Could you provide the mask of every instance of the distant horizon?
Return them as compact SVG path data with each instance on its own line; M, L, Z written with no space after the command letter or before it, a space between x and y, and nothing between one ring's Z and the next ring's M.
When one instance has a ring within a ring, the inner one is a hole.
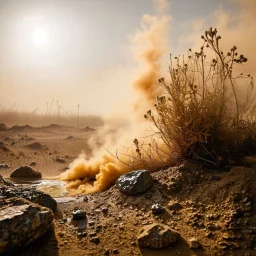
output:
M138 94L133 88L134 81L148 68L136 55L134 49L140 46L131 39L137 34L145 30L142 24L143 15L158 18L165 16L169 18L168 30L164 31L166 37L165 50L159 61L162 66L158 77L168 76L168 58L170 53L177 54L185 54L188 48L198 48L198 42L203 31L210 26L217 26L226 43L232 38L232 43L239 44L241 40L239 36L239 31L249 30L246 21L240 24L239 21L244 13L254 9L254 1L248 1L205 1L200 0L192 1L153 1L149 0L135 1L120 1L116 0L102 1L64 1L54 0L50 2L46 1L16 0L6 1L0 0L0 34L1 38L0 47L0 103L2 107L11 109L15 104L15 109L22 111L32 111L38 108L37 113L45 113L54 98L54 105L61 106L63 112L67 111L75 114L79 103L81 113L104 116L126 112L132 112L134 102ZM246 47L240 47L241 51L251 53L252 49L251 44ZM249 62L253 66L256 59L255 54L250 54ZM238 35L234 38L232 31L236 31L236 26ZM247 36L251 38L256 34L253 32ZM164 9L159 5L165 3Z

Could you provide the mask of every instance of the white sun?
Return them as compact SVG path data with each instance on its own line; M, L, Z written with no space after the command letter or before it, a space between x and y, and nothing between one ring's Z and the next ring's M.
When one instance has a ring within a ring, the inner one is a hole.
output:
M48 34L45 28L36 28L33 33L33 40L36 45L41 46L47 43L48 39Z

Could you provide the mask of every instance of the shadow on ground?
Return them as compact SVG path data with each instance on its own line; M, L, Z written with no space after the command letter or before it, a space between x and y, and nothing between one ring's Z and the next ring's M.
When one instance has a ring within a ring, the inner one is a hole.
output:
M13 251L10 253L5 253L6 256L49 256L49 255L53 256L57 256L59 255L58 248L58 243L57 239L55 235L54 227L52 224L52 228L49 230L41 237L26 247L22 249L16 250L18 251Z

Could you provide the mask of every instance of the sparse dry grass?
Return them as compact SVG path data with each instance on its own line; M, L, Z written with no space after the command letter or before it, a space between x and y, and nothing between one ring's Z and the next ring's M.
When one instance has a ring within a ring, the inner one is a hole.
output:
M130 160L127 164L135 168L147 168L151 170L159 169L186 159L190 159L209 164L216 167L222 167L246 154L256 154L256 130L255 115L256 101L254 96L253 80L249 75L237 74L236 66L247 62L247 58L237 53L237 47L233 46L227 53L223 52L220 45L221 38L215 29L210 28L202 38L203 44L199 52L194 52L190 49L187 56L171 57L169 70L170 76L167 80L163 78L159 79L159 85L163 87L165 93L157 98L154 111L149 110L144 117L153 123L153 134L150 143L140 142L134 139L135 149L126 150Z
M79 117L76 115L71 113L59 114L61 113L43 114L38 114L35 112L27 112L17 111L10 109L0 109L0 123L4 123L8 126L17 125L27 125L39 127L40 126L44 126L52 124L55 124L68 126L79 127L83 128L87 126L91 127L95 127L102 126L104 122L102 118L98 116L88 115L79 115Z

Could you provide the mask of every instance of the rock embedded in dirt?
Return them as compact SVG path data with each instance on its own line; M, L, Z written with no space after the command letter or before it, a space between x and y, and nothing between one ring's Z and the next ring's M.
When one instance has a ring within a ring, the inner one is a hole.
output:
M12 187L3 186L1 187L0 188L0 197L4 198L8 198L15 197L23 198L33 203L39 204L40 205L44 207L50 208L53 212L54 211L57 209L57 202L49 195L41 191L39 191L35 189L26 188L22 188Z
M33 160L30 164L30 166L36 166L36 162L34 161Z
M184 207L178 202L169 202L168 206L167 206L169 210L178 211L182 209Z
M87 218L86 217L86 212L84 210L80 209L76 209L74 210L73 210L72 214L72 218L75 220L79 220Z
M28 166L22 166L18 168L13 172L11 173L10 177L13 178L19 178L36 179L41 179L42 177L42 176L41 172L33 169L32 167Z
M57 202L49 195L41 191L39 191L34 188L23 188L15 187L13 183L8 181L4 179L0 175L0 198L7 199L12 197L16 197L23 198L33 203L41 205L41 206L50 208L52 211L56 211L57 207Z
M0 188L4 186L13 187L14 187L14 184L12 182L5 180L0 174Z
M42 144L39 143L39 142L36 142L32 143L26 146L29 148L33 150L42 150L43 148Z
M51 226L53 218L53 214L51 210L47 208L32 203L24 199L20 198L11 198L9 199L0 199L0 234L1 232L0 241L0 253L7 252L11 251L20 247L24 247L43 235Z
M157 203L158 204L153 204L151 208L153 214L160 214L165 212L165 208L161 205Z
M189 239L188 242L190 248L193 249L197 249L201 247L201 245L199 241L197 240L199 239L197 239L193 237L194 238Z
M123 175L119 177L119 178L116 182L116 184L120 191L127 194L132 195L136 195L144 192L148 189L153 185L153 180L148 170L138 170L136 171L130 172Z
M179 233L169 228L169 226L161 224L155 224L157 223L149 225L143 227L139 232L137 239L139 246L155 249L160 249L171 245L172 244L177 242L180 237Z
M101 242L100 241L99 237L93 237L93 239L92 237L90 241L95 244L97 245Z
M9 165L5 163L1 163L3 164L0 164L0 169L5 169L9 168Z
M5 152L9 152L11 150L5 146L1 148L3 149L2 150Z
M65 159L61 158L62 157L57 156L55 159L56 162L61 163L66 163Z

